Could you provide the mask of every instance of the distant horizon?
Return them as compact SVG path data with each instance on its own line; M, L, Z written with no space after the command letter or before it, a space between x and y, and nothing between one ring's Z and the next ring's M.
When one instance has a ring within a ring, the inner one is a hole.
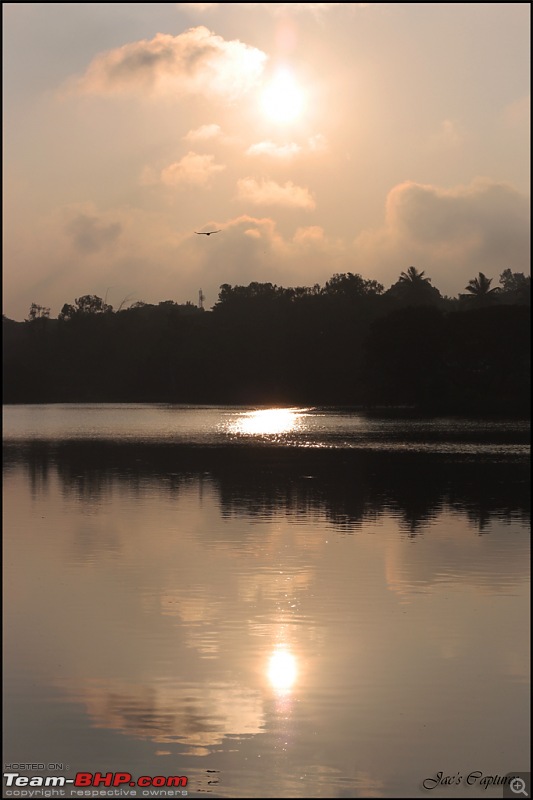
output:
M530 274L530 4L520 3L462 4L285 4L25 4L4 3L4 193L3 310L8 319L23 319L34 302L58 314L62 305L86 293L104 297L115 307L126 297L152 304L162 297L194 302L201 287L207 307L213 307L221 284L271 283L283 286L323 284L331 275L352 272L390 287L410 264L425 272L443 295L457 296L480 271L497 282L502 270Z
M141 299L136 300L125 297L117 306L107 302L107 291L104 297L87 293L80 294L79 298L74 298L62 304L56 315L52 313L52 309L32 300L28 312L33 305L51 319L57 319L61 314L62 308L66 305L71 305L86 297L95 297L109 307L109 310L115 313L137 305L155 306L171 303L178 306L190 306L206 311L211 311L220 301L220 290L227 285L233 288L249 289L252 285L265 286L270 285L277 290L290 292L296 289L303 289L311 291L316 288L321 292L326 292L328 283L337 278L351 277L362 278L358 273L344 273L332 275L324 284L302 285L297 287L285 286L278 284L263 283L256 281L246 285L222 283L217 298L211 305L205 305L205 294L199 289L196 301L189 299L185 300L168 298L148 302ZM423 270L419 271L414 268L433 289L440 293L442 301L459 301L473 299L474 295L467 293L468 283L458 295L453 296L442 294L438 286L434 286L431 279ZM498 283L495 279L481 273L471 278L469 282L474 283L482 276L487 278L492 290L501 293L497 295L505 300L505 293L503 289L502 279L506 271L504 270L498 277ZM395 281L389 288L374 282L382 288L376 292L379 296L383 297L400 282L401 276L407 273L403 270ZM19 322L28 321L27 311L24 320L16 320L3 312L3 317L12 321ZM512 273L517 276L530 282L530 276L523 273ZM367 278L362 280L372 282L373 278ZM527 290L530 291L530 283Z

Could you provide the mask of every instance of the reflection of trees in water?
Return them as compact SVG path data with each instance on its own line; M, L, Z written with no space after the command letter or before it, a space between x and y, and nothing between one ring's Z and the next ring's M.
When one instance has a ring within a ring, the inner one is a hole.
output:
M32 498L36 497L41 493L47 493L49 489L50 474L54 464L51 448L38 442L13 446L4 443L3 451L4 455L3 462L3 475L5 479L18 468L23 467L27 475Z
M155 490L178 493L192 482L202 483L207 478L218 491L222 516L244 516L260 520L282 513L293 519L322 515L338 528L352 533L363 523L387 513L397 517L400 529L413 535L437 517L445 506L464 513L482 533L492 518L505 522L517 519L529 522L529 462L521 458L500 460L432 454L345 450L294 449L270 447L193 447L95 442L35 443L27 446L5 445L4 459L7 470L15 463L25 463L32 489L46 491L51 464L56 469L65 495L75 494L80 500L90 503L100 501L116 489L125 488L135 496L142 496Z
M244 469L238 473L220 475L221 503L235 514L250 513L255 507L273 513L284 507L293 512L321 512L337 527L352 531L370 519L389 513L398 518L400 528L413 535L438 516L446 505L463 512L483 531L492 518L506 521L518 517L528 520L529 515L528 467L520 461L493 462L478 460L464 461L433 456L367 452L342 454L336 453L318 454L305 468L314 470L313 480L306 479L296 456L292 464L284 462L260 473Z

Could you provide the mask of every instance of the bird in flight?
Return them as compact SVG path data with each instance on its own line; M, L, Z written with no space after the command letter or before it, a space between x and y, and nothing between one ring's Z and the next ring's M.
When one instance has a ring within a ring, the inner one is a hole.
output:
M211 236L209 235L221 232L221 229L217 230L216 230L204 232L196 232L195 230L195 234L202 235Z

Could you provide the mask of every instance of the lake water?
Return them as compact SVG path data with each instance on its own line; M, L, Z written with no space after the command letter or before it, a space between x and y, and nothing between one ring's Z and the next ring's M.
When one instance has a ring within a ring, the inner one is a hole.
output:
M4 406L4 766L21 775L61 775L71 779L77 772L128 772L133 776L186 776L188 796L239 797L502 797L502 787L485 789L484 778L530 770L529 511L529 425L521 422L367 417L345 409L110 405ZM181 797L182 788L130 788L129 781L116 790L84 789L84 796ZM439 773L458 783L427 788ZM63 791L65 797L82 796L70 783Z

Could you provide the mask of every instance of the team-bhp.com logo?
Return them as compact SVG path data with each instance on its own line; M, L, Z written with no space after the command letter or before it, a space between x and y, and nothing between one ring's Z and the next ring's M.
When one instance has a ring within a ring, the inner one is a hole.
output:
M186 776L142 776L134 780L130 772L78 772L72 779L57 775L45 776L38 775L26 776L16 772L3 772L7 797L28 797L45 796L34 791L36 787L60 790L69 789L70 797L87 796L87 789L115 789L111 796L137 796L136 788L143 788L142 796L161 796L161 790L171 790L163 792L167 796L187 795L187 791L174 792L173 790L187 786L188 780ZM60 791L58 796L66 796L64 792ZM132 787L128 791L125 787ZM148 791L156 789L160 791Z

